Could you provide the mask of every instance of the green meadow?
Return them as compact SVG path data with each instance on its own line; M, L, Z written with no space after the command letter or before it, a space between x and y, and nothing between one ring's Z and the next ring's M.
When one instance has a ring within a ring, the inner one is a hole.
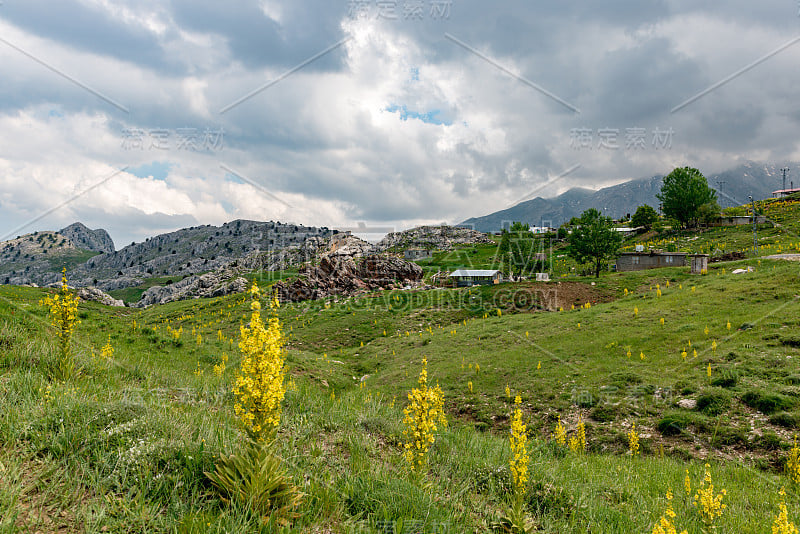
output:
M177 302L141 310L80 303L73 347L78 369L68 380L58 380L58 342L41 301L48 289L0 286L0 532L314 532L318 533L493 532L511 502L509 426L513 397L520 394L530 457L525 509L537 532L650 532L667 508L666 492L672 490L677 531L702 532L704 527L692 501L708 464L716 493L726 489L723 514L715 520L718 532L770 532L783 486L790 519L800 520L800 495L785 469L800 417L800 262L752 258L711 264L707 275L690 275L686 267L604 275L598 280L567 275L548 283L503 284L493 287L380 292L353 298L282 305L278 313L286 339L287 391L274 449L303 500L292 513L266 515L244 502L228 502L206 477L220 457L241 449L245 435L234 415L232 386L240 365L239 330L250 318L250 303L245 295ZM403 412L409 391L416 386L423 358L427 359L428 382L441 386L449 425L438 430L423 474L409 472L403 458ZM580 422L586 428L586 451L571 451L552 437L559 419L571 438ZM789 251L797 239L785 229L773 250ZM630 454L629 432L635 423L641 453ZM732 270L750 266L753 272L733 275Z

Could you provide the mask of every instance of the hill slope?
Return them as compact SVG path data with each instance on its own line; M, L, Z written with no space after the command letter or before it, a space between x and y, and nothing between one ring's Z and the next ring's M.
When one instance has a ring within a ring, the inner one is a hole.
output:
M538 198L520 203L510 208L479 217L467 219L459 225L485 232L493 232L509 226L512 221L521 221L536 227L549 220L551 226L558 226L589 208L595 208L612 217L617 218L634 213L637 207L644 204L657 208L660 204L655 195L660 191L663 176L657 176L634 180L595 191L584 189L573 189L551 199ZM772 191L781 188L779 166L749 162L733 169L707 177L709 186L718 190L719 203L723 207L744 204L751 195L757 199L769 198Z

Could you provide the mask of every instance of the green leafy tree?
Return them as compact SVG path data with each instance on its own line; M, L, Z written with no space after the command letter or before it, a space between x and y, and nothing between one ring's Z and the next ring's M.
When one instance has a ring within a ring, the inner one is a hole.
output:
M520 222L513 222L510 228L510 232L514 233L527 232L531 230L529 224Z
M634 227L642 227L646 230L650 230L655 222L658 220L658 215L654 208L648 205L640 205L631 219L631 225Z
M592 208L583 212L569 239L569 255L581 264L589 263L593 264L595 276L599 278L600 272L603 266L607 261L616 257L622 244L623 236L614 229L611 218L603 216L598 210Z
M711 202L716 202L716 192L708 186L706 178L696 168L684 167L675 169L664 178L661 190L656 196L662 203L662 211L668 217L674 218L683 226L687 226L691 223L695 225L700 217L700 207Z
M698 217L700 221L706 224L714 222L719 218L721 213L721 209L716 200L714 200L700 206L698 210Z

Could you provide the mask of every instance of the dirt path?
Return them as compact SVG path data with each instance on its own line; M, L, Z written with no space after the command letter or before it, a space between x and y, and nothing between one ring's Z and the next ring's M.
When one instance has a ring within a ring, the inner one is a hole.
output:
M778 254L774 255L771 255L763 257L765 259L781 259L793 261L800 261L800 254Z

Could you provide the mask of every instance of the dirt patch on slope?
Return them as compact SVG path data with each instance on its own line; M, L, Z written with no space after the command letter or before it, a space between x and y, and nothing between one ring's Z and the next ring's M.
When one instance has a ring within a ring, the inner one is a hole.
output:
M495 288L492 292L493 304L499 309L514 309L518 311L557 311L561 308L567 310L589 303L593 305L614 300L614 292L582 282L524 282L504 284Z

